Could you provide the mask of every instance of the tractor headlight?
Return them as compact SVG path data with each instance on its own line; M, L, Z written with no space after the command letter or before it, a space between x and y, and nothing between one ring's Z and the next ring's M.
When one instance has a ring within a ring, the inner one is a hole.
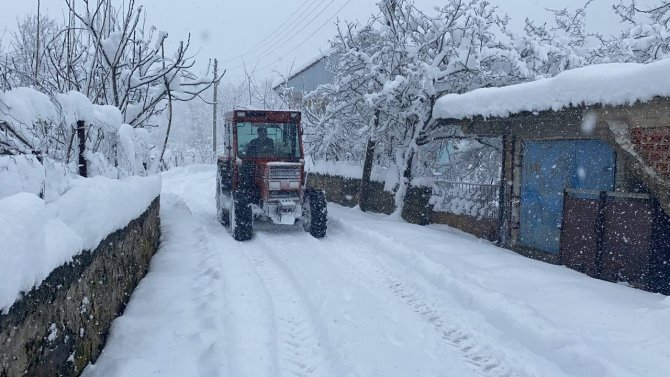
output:
M281 185L279 181L270 181L269 184L269 189L272 190L279 190L281 189Z

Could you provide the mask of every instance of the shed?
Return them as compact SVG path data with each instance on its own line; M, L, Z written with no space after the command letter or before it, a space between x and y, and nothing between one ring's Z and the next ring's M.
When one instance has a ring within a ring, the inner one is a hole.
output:
M670 59L648 64L613 64L595 65L564 72L552 78L498 88L484 88L460 95L450 94L439 99L434 110L435 123L427 133L437 135L447 128L458 127L464 135L475 137L502 137L503 151L499 231L501 244L527 256L570 267L596 277L616 282L623 281L642 288L670 293L670 112Z

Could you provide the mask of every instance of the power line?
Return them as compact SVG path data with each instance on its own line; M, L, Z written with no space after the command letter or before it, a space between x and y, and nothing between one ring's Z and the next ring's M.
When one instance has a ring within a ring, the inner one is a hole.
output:
M293 37L297 36L317 19L329 6L333 4L335 0L331 0L319 13L306 24L287 39L283 39L282 43L275 44L273 48L268 51L266 51L255 59L258 62L271 55L275 53L276 51L287 43L293 40ZM307 40L311 38L314 34L316 32L320 30L342 10L351 0L349 0L339 9L327 20L311 33L309 37L304 41L299 45L301 45ZM229 68L230 71L245 67L245 63L243 63L236 66Z
M287 18L275 29L267 35L259 42L252 47L247 50L239 55L235 57L224 60L224 62L229 62L245 56L257 50L267 44L266 42L271 42L278 34L278 33L282 34L285 27L291 25L289 22L292 22L294 18L298 19L305 14L305 12L311 8L313 4L319 0L305 0L302 4L297 7L291 15ZM318 6L326 0L320 0ZM311 3L307 7L303 9L303 8L307 3Z
M273 46L269 50L260 52L260 54L249 60L254 60L258 62L264 58L274 53L288 42L289 42L301 32L314 22L325 11L336 1L334 0L330 0L326 5L326 6L319 10L317 14L313 17L305 24L298 30L294 33L290 35L287 34L275 42ZM235 66L229 68L230 71L245 67L244 62ZM301 25L300 24L296 24L288 31L289 33ZM316 8L308 15L312 15L317 8ZM322 0L319 5L325 1L326 0Z
M338 15L352 0L347 0L338 10L315 30L306 38L293 48L275 60L280 60L286 57L299 48L312 38L314 37L316 33L324 27ZM272 66L275 62L266 65L258 69L257 71L262 71ZM240 78L246 75L238 75L231 78Z
M301 21L292 24L291 27L275 35L276 38L270 38L265 45L259 46L254 50L259 50L265 47L269 48L284 40L286 36L298 27L307 19L309 23L315 19L313 17L310 21L309 17L313 15L326 0L320 0L315 6L314 8L309 11L309 13L305 14L311 7L311 5L302 12L297 16ZM334 0L332 0L314 17L318 17L318 15L332 4Z

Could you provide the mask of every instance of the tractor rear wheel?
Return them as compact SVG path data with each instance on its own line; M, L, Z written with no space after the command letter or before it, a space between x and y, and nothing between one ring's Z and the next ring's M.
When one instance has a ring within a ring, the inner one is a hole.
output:
M325 237L327 228L327 208L325 194L322 190L316 190L310 189L305 191L302 207L302 223L305 231L309 232L314 238L321 238Z
M238 241L245 241L252 238L253 230L253 212L250 203L249 196L242 192L233 193L229 214L229 221L230 231L234 239Z

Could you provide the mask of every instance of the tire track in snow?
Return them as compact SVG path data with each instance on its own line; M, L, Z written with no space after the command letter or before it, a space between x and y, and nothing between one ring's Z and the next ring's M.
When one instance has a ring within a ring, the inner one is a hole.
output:
M193 253L194 262L193 266L195 278L193 282L194 293L191 297L200 315L193 317L198 318L199 328L208 330L199 333L196 337L205 347L203 351L198 357L198 363L199 375L218 376L227 368L228 360L223 343L226 335L225 328L221 315L221 309L225 304L218 292L224 288L220 255L214 252L209 243L207 228L197 220L192 209L181 197L177 197L191 217L191 222L194 244L190 245L188 252Z
M333 245L332 250L337 255L354 270L367 277L371 282L387 289L419 316L424 322L428 323L447 344L461 354L464 361L472 366L475 372L484 377L529 377L537 375L524 368L512 365L505 359L505 355L495 351L493 347L478 339L476 334L449 320L449 310L443 309L449 306L442 303L438 295L433 296L429 300L417 284L410 281L393 272L380 261L375 261L365 257L368 252L355 245L348 248L341 245ZM360 235L357 240L371 238L368 234L353 226L347 225L336 219L334 227L330 227L331 231ZM398 246L390 243L383 246L387 248ZM341 252L345 247L349 253Z
M214 335L210 330L206 339L202 339L210 344L207 351L200 356L200 375L221 375L224 366L229 365L226 355L224 341L226 335L225 324L222 319L221 310L226 306L225 299L219 293L225 289L222 273L221 258L204 240L208 239L206 230L203 226L198 226L197 233L203 235L198 247L199 261L197 265L198 273L194 286L203 294L198 299L198 309L201 314L202 328L215 330ZM219 365L215 366L215 360L219 360Z
M249 251L245 254L255 266L268 291L274 303L277 332L277 338L279 369L282 373L286 372L291 375L300 377L319 376L339 376L333 373L332 357L327 353L328 339L316 326L319 322L309 310L305 301L309 299L300 290L295 278L284 264L272 254L272 245L263 242L268 246L261 251ZM257 235L255 241L261 238Z
M519 340L518 345L513 352L497 352L504 359L512 360L507 365L525 365L529 375L571 376L583 373L587 375L628 375L629 371L618 368L605 358L599 358L583 351L589 348L588 344L576 342L567 335L563 335L561 329L551 329L552 325L539 318L534 318L534 327L519 326L515 324L516 319L503 310L483 306L483 319L493 327ZM436 292L436 297L447 299L435 307L443 313L450 313L448 302L467 311L477 311L476 305L478 301L477 292L469 292L468 281L460 282L456 276L443 276L432 270L431 264L440 268L440 264L434 261L429 254L423 254L402 240L398 240L377 229L368 229L364 231L339 219L335 219L333 229L348 234L357 234L357 239L367 240L369 245L377 244L381 250L388 250L384 255L386 259L410 273L417 276L416 283L412 283L406 279L397 280L414 292L426 286L432 292ZM538 330L552 332L553 342L547 342L545 338L533 332ZM438 283L434 279L447 279ZM395 271L399 269L393 268L386 271ZM472 287L481 291L482 287ZM581 367L572 367L575 363ZM383 254L377 253L377 258ZM418 285L419 280L424 284ZM479 304L483 303L479 297Z
M234 376L242 375L257 376L280 376L277 345L276 346L277 331L275 323L276 311L274 303L271 299L272 295L255 265L246 255L247 251L238 242L233 240L228 231L218 223L213 212L207 225L209 243L214 251L219 253L222 261L226 284L225 289L218 293L226 302L226 312L221 314L222 318L226 318L226 328L229 336L227 353L230 359L229 370L229 375Z

